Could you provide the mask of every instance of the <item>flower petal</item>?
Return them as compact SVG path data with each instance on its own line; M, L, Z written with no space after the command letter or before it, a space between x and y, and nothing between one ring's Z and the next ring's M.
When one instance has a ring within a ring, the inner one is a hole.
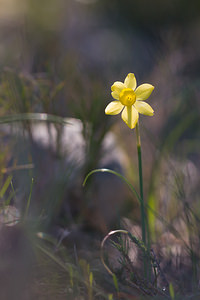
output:
M110 102L107 106L105 110L105 114L111 115L115 115L120 113L122 110L124 106L122 105L120 101L114 101Z
M123 90L122 89L126 88L124 84L124 83L117 81L115 82L114 83L111 87L111 89L114 93L114 91L118 93L119 93Z
M135 91L136 96L136 100L146 100L151 94L154 89L154 88L155 87L150 84L143 84L139 86L138 87Z
M123 111L121 116L123 120L128 126L129 128L133 129L136 125L137 124L139 115L136 109L132 106L125 106L124 110Z
M136 101L134 104L134 106L139 113L142 114L150 116L153 116L154 112L154 111L151 106L147 103L143 101Z
M112 92L111 93L112 97L115 99L119 100L119 93L115 91L114 91Z
M133 73L129 73L125 79L124 84L126 87L126 88L130 88L134 90L135 90L135 89L137 85L136 79L134 74Z

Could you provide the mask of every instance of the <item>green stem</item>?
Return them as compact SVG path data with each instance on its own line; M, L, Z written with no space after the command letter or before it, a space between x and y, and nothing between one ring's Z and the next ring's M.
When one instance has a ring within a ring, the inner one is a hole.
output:
M142 165L142 161L141 144L139 128L139 124L137 121L136 128L136 137L138 157L138 162L139 176L140 196L141 200L140 205L141 216L142 234L142 240L146 248L149 249L149 239L148 232L145 230L148 230L148 225L146 228L147 222L146 224L147 218L146 220L145 206L143 192L143 184ZM146 279L151 276L149 275L151 274L150 269L151 269L150 262L147 257L144 257L144 274ZM148 237L148 244L147 241L147 235Z
M139 129L139 120L136 125L136 133L137 145L138 159L139 177L140 195L141 200L140 207L141 213L142 231L142 240L145 246L147 246L146 243L146 231L145 220L146 222L145 209L143 193L143 183L142 166L142 160L141 145Z

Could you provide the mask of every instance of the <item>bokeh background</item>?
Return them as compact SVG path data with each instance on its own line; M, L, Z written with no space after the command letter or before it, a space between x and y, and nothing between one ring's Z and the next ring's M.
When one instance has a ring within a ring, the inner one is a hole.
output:
M109 167L125 175L138 190L137 156L135 141L135 132L127 127L118 116L105 116L104 109L111 100L110 88L114 81L123 81L128 73L135 73L139 85L145 82L155 85L155 89L148 101L155 110L155 115L151 117L140 116L141 137L142 141L144 188L146 202L179 231L185 235L185 224L190 224L189 207L196 212L196 219L200 214L199 197L200 133L200 2L181 0L168 1L128 0L124 1L88 0L50 0L46 1L28 0L0 0L0 89L1 147L0 162L2 170L1 179L2 187L11 173L16 196L11 201L21 212L25 211L33 177L34 181L29 214L38 221L39 227L58 237L62 230L75 228L76 234L71 239L77 238L77 227L101 236L120 225L122 217L126 217L135 224L140 224L139 207L137 201L120 181L107 174L95 175L84 189L81 183L88 172L99 167ZM23 113L44 113L63 118L71 118L72 127L65 131L64 123L54 120L47 124L47 131L41 126L41 122L20 122ZM169 228L160 219L150 213L149 218L153 241ZM12 118L15 114L19 118L17 124ZM10 196L3 193L2 202ZM199 235L195 226L195 241ZM19 170L18 165L26 167ZM9 125L6 116L10 116Z

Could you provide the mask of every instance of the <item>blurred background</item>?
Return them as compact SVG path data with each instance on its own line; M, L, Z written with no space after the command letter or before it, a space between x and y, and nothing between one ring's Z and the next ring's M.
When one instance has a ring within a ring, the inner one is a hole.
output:
M29 211L31 221L36 220L38 228L51 233L57 238L67 229L71 232L76 231L72 239L76 239L80 230L92 232L101 237L111 229L119 228L122 217L126 217L134 224L139 224L140 220L138 203L121 181L109 174L93 175L84 189L81 184L88 172L99 167L108 167L125 175L138 190L137 156L134 130L130 130L121 120L120 116L105 116L104 109L111 100L110 88L114 81L123 81L128 73L135 73L138 85L146 82L154 85L155 89L148 101L155 111L155 115L151 118L140 115L140 122L142 145L145 201L180 232L186 232L184 227L195 219L195 242L198 235L197 229L200 212L199 195L200 135L200 1L176 0L172 1L146 0L109 1L103 0L50 0L46 1L28 0L0 0L0 125L1 143L0 147L1 185L7 191L1 194L1 202L10 201L23 215L26 210L31 188L32 178L34 180ZM153 241L169 228L154 214L149 212L149 220ZM22 115L28 113L37 114L38 120L24 121ZM52 115L63 119L52 118L49 122L42 121L42 113ZM12 182L14 191L5 188L5 182Z

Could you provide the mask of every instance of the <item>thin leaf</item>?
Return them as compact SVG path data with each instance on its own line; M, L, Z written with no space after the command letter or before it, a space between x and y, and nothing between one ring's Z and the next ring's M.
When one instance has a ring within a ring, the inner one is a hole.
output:
M21 114L14 114L6 116L0 117L0 124L17 122L26 121L45 121L55 123L64 124L68 124L70 123L67 118L63 118L58 116L53 115L44 113L23 113Z
M130 189L135 195L141 205L141 198L133 186L124 176L117 172L109 169L102 168L100 169L96 169L88 173L84 180L83 185L84 187L88 179L91 175L95 173L104 172L112 174L118 177L127 184Z

